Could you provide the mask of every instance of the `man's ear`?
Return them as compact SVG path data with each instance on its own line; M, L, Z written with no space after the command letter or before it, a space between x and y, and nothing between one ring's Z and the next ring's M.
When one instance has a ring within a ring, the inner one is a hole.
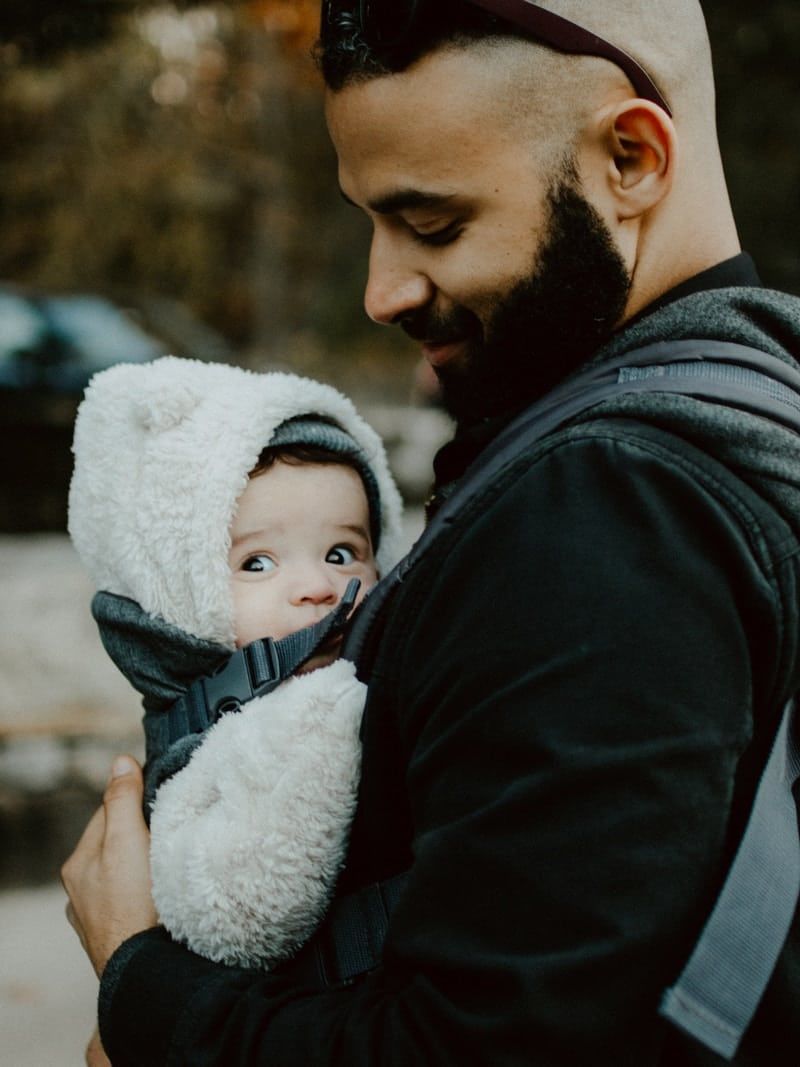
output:
M667 114L655 104L635 98L617 106L609 117L607 127L608 177L619 220L625 220L641 216L661 202L671 189L676 168L678 153L678 140L674 124Z

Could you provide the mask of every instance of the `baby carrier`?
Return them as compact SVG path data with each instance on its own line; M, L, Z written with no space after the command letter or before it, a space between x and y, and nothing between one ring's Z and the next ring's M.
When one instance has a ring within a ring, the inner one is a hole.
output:
M794 699L785 707L740 845L713 910L679 979L663 996L660 1014L721 1056L732 1059L762 997L788 935L800 894L800 835L793 787L800 773L800 749ZM687 340L650 345L574 375L515 419L479 457L434 517L410 553L375 587L347 628L342 654L356 664L359 676L367 682L373 653L395 590L471 499L496 479L506 466L538 441L596 405L625 393L658 392L688 396L764 416L800 433L800 373L783 361L751 348L732 343ZM338 629L343 629L356 591L349 588L347 597L332 616L283 642L260 641L234 654L217 675L194 685L159 726L158 748L164 753L187 732L196 735L244 701L276 687ZM347 982L377 966L394 904L402 892L407 876L403 874L334 901L322 926L288 967L290 973L329 985Z

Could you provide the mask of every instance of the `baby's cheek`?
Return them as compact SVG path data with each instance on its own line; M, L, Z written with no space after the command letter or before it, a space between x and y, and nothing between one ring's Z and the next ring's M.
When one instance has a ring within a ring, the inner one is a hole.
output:
M376 585L380 578L380 576L376 568L373 566L365 574L361 576L361 587L359 591L358 603L364 595Z
M265 609L253 595L256 587L253 583L239 583L233 582L233 628L235 637L236 647L239 648L267 635L265 625Z

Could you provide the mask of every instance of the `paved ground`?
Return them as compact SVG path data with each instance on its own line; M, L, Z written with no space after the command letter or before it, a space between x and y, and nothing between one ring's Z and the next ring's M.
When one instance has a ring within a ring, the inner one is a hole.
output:
M93 1028L97 983L92 970L64 916L65 896L60 886L0 893L0 1063L5 1067L80 1067L84 1062L83 1051Z

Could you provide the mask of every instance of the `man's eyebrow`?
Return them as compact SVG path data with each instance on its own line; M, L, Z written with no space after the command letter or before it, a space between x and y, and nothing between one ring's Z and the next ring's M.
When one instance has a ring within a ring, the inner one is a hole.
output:
M404 211L423 208L437 208L443 206L453 199L455 194L436 193L415 189L400 189L368 201L366 206L369 210L382 215L390 215L400 213ZM358 206L340 189L343 200L354 206Z

